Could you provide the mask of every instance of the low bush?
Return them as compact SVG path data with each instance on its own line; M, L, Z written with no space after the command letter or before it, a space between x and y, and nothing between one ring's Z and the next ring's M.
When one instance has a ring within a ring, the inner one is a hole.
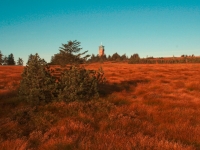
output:
M97 71L93 71L87 70L83 67L81 67L71 66L69 70L65 70L62 74L60 78L60 80L58 84L58 88L59 92L58 96L59 100L70 101L81 100L85 101L90 99L93 98L98 98L99 96L98 89L98 85L104 82L105 80L103 72L101 68Z
M53 101L63 101L68 102L77 100L81 100L85 101L90 99L99 97L98 86L105 82L104 74L102 68L97 71L87 70L83 67L77 66L72 64L69 69L64 69L66 70L61 71L61 76L56 79L52 74L53 72L45 61L45 60L40 58L38 54L30 55L29 59L22 75L22 79L20 83L19 94L20 98L23 99L32 104L35 105L47 103Z

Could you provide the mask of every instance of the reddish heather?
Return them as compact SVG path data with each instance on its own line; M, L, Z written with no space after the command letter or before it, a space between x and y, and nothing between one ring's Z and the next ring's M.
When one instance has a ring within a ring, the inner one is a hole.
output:
M22 105L10 106L4 102L5 111L1 111L0 120L0 146L4 149L138 149L191 150L200 149L200 64L144 64L106 63L95 63L84 66L87 68L96 70L102 66L108 83L101 90L102 96L99 100L87 102L73 102L68 104L63 102L57 102L38 107L37 111L26 104ZM11 90L10 85L17 84L21 78L20 75L23 71L23 67L8 67L0 66L0 92ZM29 117L27 120L23 112L28 112ZM6 115L6 107L11 112ZM58 66L52 66L52 68L58 68Z
M14 89L18 86L21 79L21 75L24 67L22 66L0 66L0 94L6 92L7 92Z

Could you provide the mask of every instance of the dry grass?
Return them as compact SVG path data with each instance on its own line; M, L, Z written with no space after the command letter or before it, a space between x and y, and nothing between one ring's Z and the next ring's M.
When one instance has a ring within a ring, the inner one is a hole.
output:
M107 63L101 64L97 63L88 65L87 64L86 68L95 70L102 66L108 82L100 91L102 96L99 100L94 100L86 103L78 102L67 103L57 102L34 108L22 102L18 103L14 93L7 94L3 94L6 90L6 85L10 85L14 80L17 84L20 79L20 75L23 69L22 67L0 67L0 84L3 88L1 90L0 103L3 108L0 112L0 145L1 149L39 149L43 150L78 149L132 149L149 150L153 149L158 150L191 150L200 149L200 68L200 64L155 64L139 65L119 63ZM59 68L55 66L52 68Z
M21 79L21 74L23 70L23 66L0 66L0 94L3 93L10 91L11 91L17 88Z

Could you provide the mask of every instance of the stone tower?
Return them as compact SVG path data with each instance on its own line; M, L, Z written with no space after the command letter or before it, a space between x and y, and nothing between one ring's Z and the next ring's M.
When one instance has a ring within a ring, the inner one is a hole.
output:
M104 47L101 42L101 45L99 47L99 56L103 56L104 54Z

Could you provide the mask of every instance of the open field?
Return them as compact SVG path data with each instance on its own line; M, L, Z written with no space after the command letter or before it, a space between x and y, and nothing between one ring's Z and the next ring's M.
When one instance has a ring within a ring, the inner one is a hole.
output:
M23 68L25 67L22 66L0 66L0 94L5 93L3 92L8 92L12 90L17 88L21 79L21 73L23 72Z
M72 103L57 102L51 103L44 106L32 107L25 103L17 99L16 94L13 90L17 87L21 78L20 75L23 71L23 67L11 66L0 66L0 104L1 108L0 113L0 149L39 149L43 150L78 149L108 149L113 150L117 149L156 150L200 150L200 64L145 64L105 63L103 64L97 63L86 65L88 69L97 69L102 66L108 83L100 88L101 98L98 100L94 100L87 102L70 102ZM58 66L54 66L51 68L58 68Z

